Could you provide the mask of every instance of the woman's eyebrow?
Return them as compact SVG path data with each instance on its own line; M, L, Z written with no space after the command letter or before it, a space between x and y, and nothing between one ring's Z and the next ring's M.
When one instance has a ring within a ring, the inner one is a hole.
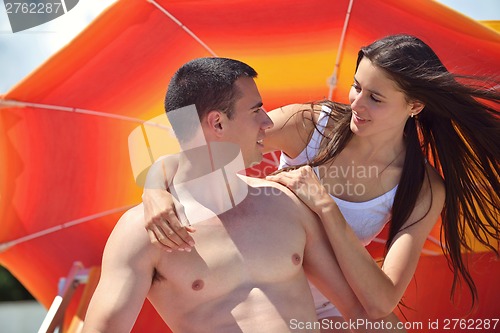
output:
M367 90L373 94L374 94L383 98L386 99L386 97L378 92L370 89L365 89ZM357 84L355 85L361 86L356 78L354 76L354 82Z

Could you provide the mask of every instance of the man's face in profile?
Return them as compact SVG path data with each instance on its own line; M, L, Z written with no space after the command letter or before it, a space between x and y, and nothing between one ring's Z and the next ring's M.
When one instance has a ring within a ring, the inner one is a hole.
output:
M263 147L262 142L266 130L272 128L273 122L262 108L262 100L254 79L246 77L241 77L235 83L235 88L239 90L240 96L235 102L233 116L228 122L229 127L226 132L225 138L227 141L235 143L239 145L245 162L245 166L249 167L261 161L263 153L262 152Z

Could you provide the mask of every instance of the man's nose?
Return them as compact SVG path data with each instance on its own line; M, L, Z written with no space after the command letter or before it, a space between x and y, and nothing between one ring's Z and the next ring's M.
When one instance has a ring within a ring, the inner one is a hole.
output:
M261 128L265 130L268 130L274 127L274 124L270 117L268 115L266 111L262 111L263 113L263 118L261 124Z

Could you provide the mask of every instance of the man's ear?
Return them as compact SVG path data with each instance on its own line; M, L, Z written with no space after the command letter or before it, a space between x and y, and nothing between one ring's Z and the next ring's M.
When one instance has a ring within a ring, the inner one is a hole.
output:
M426 105L422 102L417 100L413 100L409 105L410 105L410 116L412 117L417 115L422 111L425 106Z
M206 119L209 130L213 132L216 136L221 137L225 128L225 116L222 112L217 110L212 110L214 111L209 111L206 117Z

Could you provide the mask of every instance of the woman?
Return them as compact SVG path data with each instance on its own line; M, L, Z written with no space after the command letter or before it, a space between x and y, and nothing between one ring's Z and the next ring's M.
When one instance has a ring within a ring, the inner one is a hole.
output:
M475 286L461 256L461 250L470 248L470 241L465 234L468 227L477 240L498 254L500 193L499 178L500 128L498 105L500 96L493 88L481 87L471 78L467 78L469 86L457 81L458 77L449 73L433 51L419 39L408 35L397 35L384 38L359 51L353 86L349 94L350 106L326 101L306 105L292 105L268 113L276 125L267 134L264 144L268 150L283 150L281 167L294 166L267 178L281 183L293 190L321 219L347 281L370 316L380 318L390 314L398 304L415 271L424 242L440 215L445 239L444 250L448 254L454 274L453 290L461 277L468 285L474 302L478 298ZM166 217L163 222L153 219L149 226L151 238L176 248L188 250L193 243L185 229L180 228L172 208L160 209L159 200L166 195L145 191L144 199L147 204L147 216ZM363 246L372 240L390 219L389 233L383 265L378 266ZM313 288L319 318L334 318L340 314ZM164 235L174 233L168 241ZM482 104L478 99L489 101Z

